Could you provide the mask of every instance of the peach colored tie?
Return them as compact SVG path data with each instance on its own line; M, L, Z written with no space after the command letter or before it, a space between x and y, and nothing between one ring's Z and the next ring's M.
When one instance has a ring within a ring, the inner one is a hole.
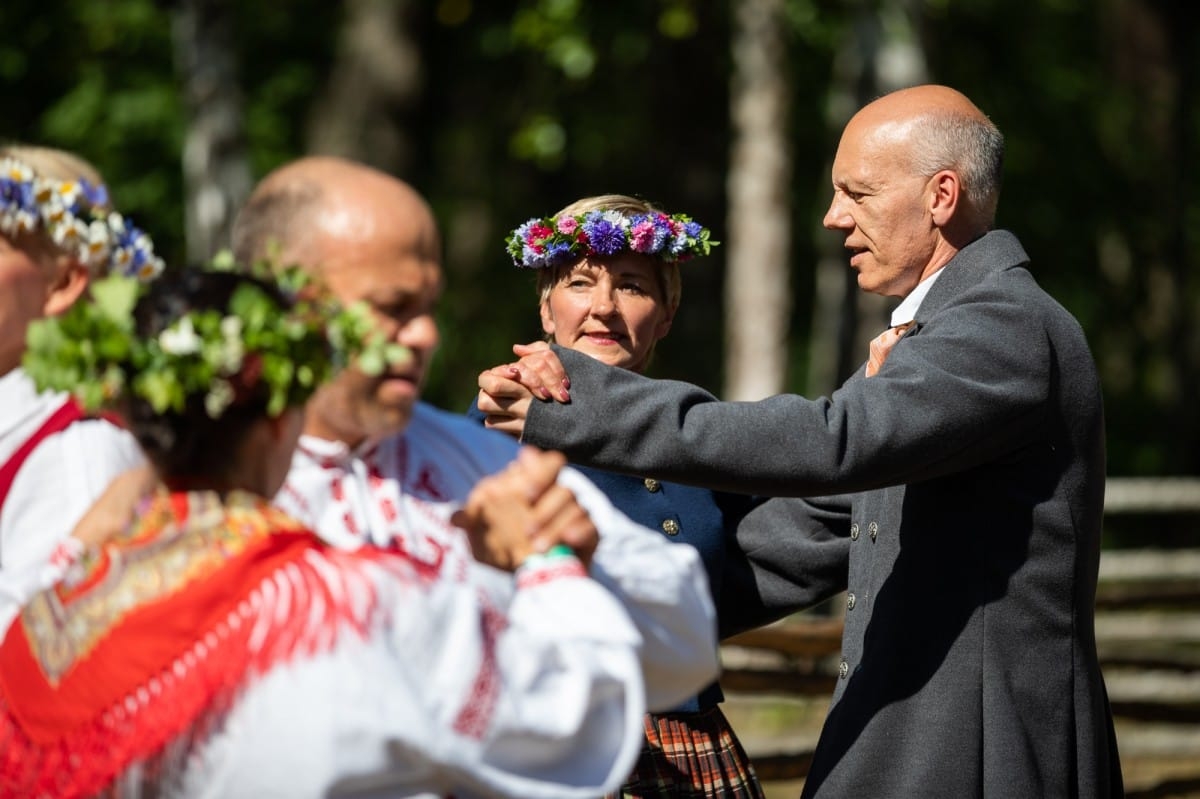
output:
M865 376L870 377L876 374L882 366L892 348L908 329L912 326L913 322L912 321L899 325L890 327L870 342L869 349L869 357L865 369Z

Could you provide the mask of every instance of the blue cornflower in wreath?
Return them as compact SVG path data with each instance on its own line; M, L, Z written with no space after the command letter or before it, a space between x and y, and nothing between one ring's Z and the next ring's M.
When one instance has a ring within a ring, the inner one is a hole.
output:
M155 254L150 238L120 214L108 209L109 199L107 188L84 179L58 180L39 176L30 166L15 158L0 158L0 232L12 236L44 230L50 239L95 274L111 273L148 281L162 272L163 262Z
M706 255L719 243L711 239L710 231L683 214L670 215L656 212L627 216L616 210L594 210L575 216L532 218L517 228L506 238L506 248L515 265L522 268L541 269L555 267L587 256L613 256L625 251L649 255L667 262L680 262L695 256Z

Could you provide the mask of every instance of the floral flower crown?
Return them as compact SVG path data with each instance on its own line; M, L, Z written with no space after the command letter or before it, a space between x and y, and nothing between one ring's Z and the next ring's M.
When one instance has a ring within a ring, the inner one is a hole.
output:
M683 214L667 215L658 211L628 216L616 210L597 210L574 216L533 218L514 230L507 238L507 250L516 266L531 269L554 267L583 257L597 255L612 256L625 250L655 256L667 262L682 261L697 255L707 255L719 242L710 239L710 231Z
M108 203L107 188L102 184L94 185L84 179L62 181L38 176L30 166L16 159L7 157L0 160L0 231L7 235L35 232L41 225L54 243L73 255L92 272L106 272L146 280L155 278L163 269L163 261L155 256L151 239L116 212L103 210Z
M365 303L343 308L314 290L305 274L295 267L273 273L264 263L250 273L278 286L294 303L287 309L251 281L236 287L224 312L212 309L188 311L155 337L143 338L134 329L133 309L149 287L130 277L111 275L93 283L91 296L58 317L38 320L29 325L23 367L40 390L70 391L86 410L93 411L130 395L147 401L156 413L184 412L190 399L202 396L206 413L214 420L241 399L266 390L268 416L277 416L288 407L303 404L319 385L352 360L366 374L379 374L387 365L402 362L412 356L406 348L377 337ZM234 271L231 257L222 254L208 268L213 271Z

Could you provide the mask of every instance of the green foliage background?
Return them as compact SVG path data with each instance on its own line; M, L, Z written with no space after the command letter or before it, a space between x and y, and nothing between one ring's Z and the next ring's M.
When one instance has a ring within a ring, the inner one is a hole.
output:
M1200 473L1200 415L1197 411L1200 335L1191 323L1200 307L1196 270L1200 207L1197 189L1197 25L1187 5L1157 0L918 0L910 3L931 80L961 88L997 122L1008 138L1008 158L999 224L1017 232L1033 257L1036 275L1081 321L1097 354L1106 388L1111 474ZM725 185L729 145L730 3L662 0L614 6L577 0L522 0L512 3L430 0L407 3L407 22L421 55L422 92L395 120L413 144L399 173L429 196L444 230L448 287L441 313L443 344L427 396L447 408L466 408L478 371L508 357L510 343L538 337L531 277L512 269L502 247L506 231L529 216L547 214L579 196L613 191L640 195L703 222L725 238ZM186 124L172 52L172 5L142 0L6 0L0 10L1 138L39 142L76 150L98 164L121 207L152 235L168 261L183 257L180 152ZM827 112L835 63L863 15L903 4L878 1L788 0L793 157L793 305L791 390L806 391L805 359L812 320L813 268L824 234L818 223L829 198L827 167L838 133ZM231 3L251 164L256 176L306 150L304 122L332 67L345 4L313 1ZM687 267L684 308L657 358L656 373L718 388L721 383L723 252Z

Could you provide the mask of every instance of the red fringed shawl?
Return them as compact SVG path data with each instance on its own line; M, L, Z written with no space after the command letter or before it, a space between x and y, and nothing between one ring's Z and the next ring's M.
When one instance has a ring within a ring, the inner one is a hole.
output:
M0 644L0 796L88 797L102 791L134 763L150 764L174 739L198 733L216 721L250 679L293 657L329 650L344 629L363 635L377 604L364 567L373 558L327 550L310 532L259 498L235 493L223 502L212 493L161 494L133 529L98 550L89 550L60 586L34 597Z

